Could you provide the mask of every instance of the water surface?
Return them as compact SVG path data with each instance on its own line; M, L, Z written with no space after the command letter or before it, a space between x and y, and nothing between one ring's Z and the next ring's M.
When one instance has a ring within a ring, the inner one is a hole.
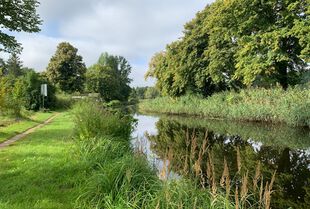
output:
M137 114L133 116L139 121L133 135L132 144L135 150L144 153L150 163L157 169L159 177L163 179L188 178L200 182L202 187L210 187L213 180L219 188L225 165L227 165L232 187L239 187L242 178L248 173L249 183L249 190L259 190L259 186L271 181L273 175L276 171L272 197L272 208L310 208L310 131L302 128L295 128L283 125L277 125L257 123L238 123L230 121L210 120L194 117L158 116ZM212 164L214 168L211 175L209 172Z

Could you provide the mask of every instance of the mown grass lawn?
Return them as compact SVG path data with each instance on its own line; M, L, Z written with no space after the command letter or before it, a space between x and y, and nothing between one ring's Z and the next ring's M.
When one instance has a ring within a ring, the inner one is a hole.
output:
M17 122L16 121L14 122L11 118L10 125L4 127L0 127L0 143L16 135L25 131L30 128L43 122L53 115L55 113L51 112L38 112L26 119L23 119ZM1 117L0 119L1 121Z
M62 113L55 118L51 123L29 135L15 144L0 151L0 209L72 209L77 195L76 183L78 178L78 174L80 170L77 161L72 159L72 153L73 141L70 136L73 128L72 116L68 113Z

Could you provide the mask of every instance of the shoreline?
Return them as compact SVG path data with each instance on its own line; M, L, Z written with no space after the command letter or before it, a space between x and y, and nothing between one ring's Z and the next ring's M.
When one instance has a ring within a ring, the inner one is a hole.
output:
M207 98L202 98L197 96L189 95L176 98L164 97L160 97L150 100L144 100L138 103L138 110L142 112L149 113L163 114L185 116L192 116L216 120L222 120L246 122L257 123L284 124L295 127L310 128L310 91L308 90L291 89L287 91L279 89L246 89L238 93L234 92L224 92L215 94Z

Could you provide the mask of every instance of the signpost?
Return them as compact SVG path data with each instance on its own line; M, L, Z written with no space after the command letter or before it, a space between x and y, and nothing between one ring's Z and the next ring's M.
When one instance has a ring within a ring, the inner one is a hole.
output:
M41 84L41 93L43 101L43 110L44 108L44 97L48 96L47 95L47 84Z

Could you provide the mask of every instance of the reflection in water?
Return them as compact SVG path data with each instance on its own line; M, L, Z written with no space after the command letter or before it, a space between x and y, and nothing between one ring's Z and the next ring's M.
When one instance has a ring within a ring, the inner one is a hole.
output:
M168 159L165 157L160 157L152 151L151 147L151 143L152 143L148 138L147 136L152 135L156 135L157 133L156 122L160 119L157 117L153 117L140 115L136 115L135 118L138 119L137 128L136 126L135 130L132 135L133 137L132 144L135 152L142 153L146 156L151 165L155 167L159 172L158 174L161 179L179 178L180 177L176 174L172 172L168 172L168 167L170 167L170 163Z
M304 142L309 134L306 130L301 132L296 136L296 143L294 142L290 131L280 131L275 141L272 137L275 133L275 127L272 133L268 133L269 139L264 136L260 136L259 133L265 133L265 129L256 126L243 128L238 135L238 129L233 129L231 127L241 127L232 123L230 129L226 127L221 127L221 123L217 122L203 122L199 123L199 119L190 120L187 118L175 118L143 116L135 115L138 120L138 125L134 134L133 146L145 154L150 162L159 170L159 175L163 178L178 178L182 176L190 178L195 181L199 182L202 187L210 187L214 192L219 189L234 191L236 187L240 197L252 193L256 199L263 199L263 201L268 201L268 188L273 189L271 205L272 208L309 208L310 200L310 190L309 186L310 178L310 151L309 147L301 148L308 142ZM279 138L283 137L283 141L286 141L285 136L280 133L285 133L289 134L289 142L281 142ZM253 136L249 136L252 130L257 130ZM275 179L271 178L276 170ZM222 130L228 130L226 134Z

